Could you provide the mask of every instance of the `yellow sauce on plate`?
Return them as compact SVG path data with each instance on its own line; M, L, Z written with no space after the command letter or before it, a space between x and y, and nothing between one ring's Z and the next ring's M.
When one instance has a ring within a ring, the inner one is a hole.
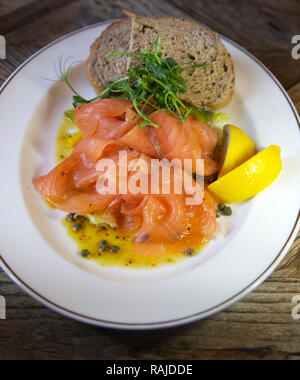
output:
M56 164L58 164L71 155L72 152L75 146L71 144L73 144L74 138L80 134L80 130L71 120L64 116L64 117L58 131L56 141L56 145L55 160Z
M99 225L99 226L91 224L88 219L81 221L82 229L79 231L73 231L74 222L68 222L65 218L63 222L69 236L78 244L78 255L84 250L89 250L89 255L86 259L92 260L96 261L99 265L109 267L121 267L137 269L151 269L177 263L185 258L184 254L182 253L175 255L174 254L161 257L147 257L132 255L132 247L135 236L112 228L106 225ZM100 252L101 242L103 240L107 241L109 248L117 245L120 249L119 253L113 253L109 251L105 252Z

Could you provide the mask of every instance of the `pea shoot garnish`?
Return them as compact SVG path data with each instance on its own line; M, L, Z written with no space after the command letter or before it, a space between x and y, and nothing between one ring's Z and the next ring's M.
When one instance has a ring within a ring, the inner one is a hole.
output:
M65 70L62 64L60 70L60 79L65 82L75 95L73 98L73 105L75 109L79 104L90 103L99 99L110 98L127 100L132 102L138 115L143 120L138 124L142 127L151 126L159 128L156 124L151 121L151 114L157 110L164 110L170 113L181 121L186 121L193 109L189 107L180 100L179 95L187 92L187 87L186 82L182 76L183 70L207 67L207 64L199 64L195 62L188 62L181 64L177 64L173 58L162 58L162 39L157 37L149 50L142 48L140 54L127 52L111 52L106 56L107 58L118 55L134 57L139 63L134 67L128 70L127 76L112 83L106 83L106 87L104 91L96 97L90 100L87 100L80 96L70 83L68 78L70 73L70 69Z

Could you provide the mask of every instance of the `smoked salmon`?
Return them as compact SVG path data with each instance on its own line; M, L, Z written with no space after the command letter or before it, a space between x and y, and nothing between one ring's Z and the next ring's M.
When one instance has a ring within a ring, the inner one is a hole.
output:
M216 229L215 201L202 187L203 202L192 204L186 203L187 195L194 200L200 195L188 192L184 188L182 192L177 192L176 184L180 176L189 175L192 186L197 188L197 184L192 178L192 173L188 173L175 164L170 164L174 170L167 181L162 181L160 173L158 190L151 192L153 185L151 166L151 159L156 159L161 165L160 170L162 174L166 160L182 163L187 159L193 160L191 171L202 176L211 176L218 172L218 164L214 160L213 155L218 139L217 133L207 126L198 122L191 117L183 123L169 113L162 111L156 111L149 117L159 128L139 126L140 119L134 109L132 103L124 100L105 99L77 107L74 122L82 130L83 138L74 149L72 154L46 175L34 180L34 185L44 199L50 206L68 213L75 213L79 215L87 215L102 212L111 214L115 219L120 229L136 233L136 239L133 249L133 254L149 256L160 256L167 252L177 252L197 247L210 240ZM107 192L106 183L109 178L119 191L122 182L123 190L115 193ZM197 159L204 159L204 169L196 165ZM169 185L170 191L167 195L163 190L164 185ZM109 163L115 163L115 169L109 167ZM99 167L99 162L107 162L104 166ZM120 157L125 157L125 161L120 161ZM143 183L146 191L141 191Z
M161 128L150 127L142 128L139 127L139 119L130 102L124 100L102 99L79 107L76 112L74 122L81 130L84 137L89 137L96 136L108 139L114 139L120 141L123 145L139 151L155 158L165 158L169 160L178 159L183 163L185 159L189 159L193 160L193 172L203 176L212 176L218 172L218 164L213 159L213 154L218 141L218 135L215 131L204 124L196 121L192 116L185 122L180 121L174 116L166 112L158 110L153 113L150 119ZM196 159L204 159L204 170L201 168L197 169Z

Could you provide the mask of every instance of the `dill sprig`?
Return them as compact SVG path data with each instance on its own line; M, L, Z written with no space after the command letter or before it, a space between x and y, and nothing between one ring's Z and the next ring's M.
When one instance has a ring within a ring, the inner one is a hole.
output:
M104 91L96 97L90 100L86 100L75 91L68 79L70 72L70 68L61 72L60 79L64 81L75 95L73 98L73 106L76 108L79 104L92 102L100 99L107 98L124 99L132 102L139 117L143 120L140 124L141 127L152 126L158 128L156 124L152 122L150 118L152 113L156 110L165 110L177 118L182 121L186 121L193 109L180 100L179 95L187 92L187 86L185 81L182 76L183 70L207 67L207 64L199 64L195 62L188 62L181 64L177 64L173 58L162 58L162 39L158 36L154 41L150 49L141 49L141 54L126 52L111 52L105 57L118 56L131 56L140 62L134 67L128 70L127 76L112 83L106 83Z
M56 75L58 78L60 82L65 82L69 88L76 96L81 97L78 92L74 89L69 80L69 77L73 68L75 64L79 63L79 61L72 62L71 64L67 63L74 57L67 57L65 60L63 56L60 56L58 61L58 65L57 67L54 63L54 68Z

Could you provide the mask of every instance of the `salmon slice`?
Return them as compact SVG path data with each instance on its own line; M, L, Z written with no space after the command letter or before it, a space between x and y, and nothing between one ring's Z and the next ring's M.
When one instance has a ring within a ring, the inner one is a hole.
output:
M207 155L205 155L204 158L204 176L206 177L215 175L219 170L219 164L210 157Z
M63 202L59 207L59 209L68 213L75 213L79 215L86 215L91 214L105 210L110 208L110 205L113 205L119 199L114 195L100 195L95 191L91 191L85 193L73 195L68 199Z
M216 174L219 170L219 164L213 159L213 155L218 142L218 135L216 131L204 124L196 121L191 121L191 126L194 133L198 142L201 147L203 152L204 164L204 168L205 176L210 176Z
M218 140L218 136L217 133L207 126L190 119L184 122L179 121L178 119L164 111L157 111L152 114L151 118L153 122L160 126L158 129L152 128L152 131L160 147L163 158L164 157L171 161L178 158L183 164L185 159L193 159L193 172L203 176L209 176L217 173L218 169L218 165L216 162L212 163L212 156ZM197 168L196 161L198 159L204 159L205 161L208 157L207 161L204 165L204 172L201 167Z
M216 131L204 124L200 122L194 121L196 120L191 120L190 123L192 129L197 138L198 142L201 147L204 154L211 155L213 154L215 149L218 142L218 135Z
M207 242L211 239L216 229L216 218L215 201L208 191L205 191L204 195L204 199L203 203L199 206L195 207L195 206L190 207L189 211L192 215L189 222L190 228L186 234L186 240L188 241L197 242L196 246Z
M122 146L116 141L97 138L88 138L82 140L77 146L71 156L66 159L55 168L48 174L37 178L34 182L35 186L45 200L53 206L54 205L59 208L60 204L75 191L75 192L84 190L90 186L95 184L99 175L96 170L97 161L103 156L110 157L120 150Z
M122 137L124 133L123 134L122 128L125 123L122 121L116 118L110 117L102 117L104 118L100 118L98 126L96 131L94 135L95 136L102 138L111 139L118 139Z
M75 149L73 154L81 153L82 166L77 167L73 174L73 178L76 188L83 190L96 183L99 175L97 171L97 164L98 160L102 157L110 158L115 157L116 152L118 152L123 146L116 141L103 139L96 137L92 137L81 140Z
M184 252L189 249L194 248L199 248L213 237L216 229L216 222L215 201L207 191L205 191L204 203L196 207L186 207L185 212L186 222L184 226L182 225L183 230L179 237L174 241L170 241L170 239L166 239L162 240L160 236L156 238L145 236L145 238L136 240L133 247L133 254L141 256L159 257L164 255L166 252L175 254L180 252ZM160 211L160 207L151 211L153 215L158 215ZM174 231L178 231L177 226Z
M96 162L103 156L108 157L112 156L122 148L122 145L118 141L96 137L92 137L81 140L72 153L83 153L87 156L92 160Z
M122 214L130 216L142 216L143 214L143 210L147 201L147 197L141 196L135 196L128 194L127 195L123 195L122 199L123 201L121 211Z
M147 202L144 207L143 214L143 224L137 236L136 242L154 241L158 241L161 239L171 242L175 242L184 231L187 221L187 216L184 197L169 196L165 198L149 196Z
M96 132L100 123L101 119L108 118L117 118L124 115L128 109L132 107L132 103L125 100L109 99L102 99L91 103L82 105L78 107L75 113L74 123L81 129L84 138L93 136Z
M75 193L86 189L95 183L98 177L96 169L96 163L93 161L83 153L76 152L69 157L54 169L47 175L37 178L34 182L35 187L46 201L57 208L67 199Z
M152 143L146 128L142 128L138 126L136 126L124 136L120 139L120 143L131 148L146 154L150 156L155 158L159 158L157 152Z
M143 222L143 220L142 216L136 215L128 215L120 213L118 216L117 221L119 228L122 230L130 232L134 232L138 231L141 227Z
M34 184L36 188L44 199L52 205L59 203L68 192L71 191L74 186L73 173L76 167L81 160L81 156L80 153L76 153L69 157L52 170L48 175L42 176L34 180Z
M125 123L123 127L124 133L124 135L133 128L141 122L141 118L139 118L137 114L133 109L129 108L128 108L125 115ZM126 129L126 133L125 131Z
M91 161L90 162L86 161L86 163L76 169L73 175L74 187L75 188L81 191L85 190L91 186L96 182L99 175L97 172L96 167L96 163L95 163Z
M191 130L187 128L185 123L181 122L173 116L167 113L162 111L155 111L151 116L151 120L161 128L153 128L153 133L160 147L163 157L168 159L170 162L174 159L178 159L182 160L188 158L202 158L202 153L200 147L194 145L191 136ZM195 152L195 148L197 149Z

